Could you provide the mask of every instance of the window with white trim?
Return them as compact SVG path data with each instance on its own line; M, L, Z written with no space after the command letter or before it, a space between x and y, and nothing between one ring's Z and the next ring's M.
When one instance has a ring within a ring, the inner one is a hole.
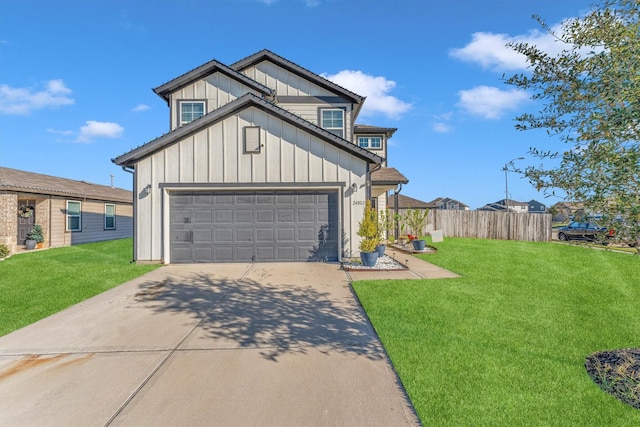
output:
M358 144L361 148L372 149L382 149L382 136L360 136L356 139L358 139Z
M116 229L116 223L115 204L105 204L104 223L104 230L112 230Z
M81 201L66 201L66 231L81 231Z
M345 110L337 108L339 109L320 109L320 126L326 130L337 135L338 136L344 138L345 133L344 130L344 118Z
M179 104L179 126L182 126L191 122L203 116L205 112L205 101L180 101Z

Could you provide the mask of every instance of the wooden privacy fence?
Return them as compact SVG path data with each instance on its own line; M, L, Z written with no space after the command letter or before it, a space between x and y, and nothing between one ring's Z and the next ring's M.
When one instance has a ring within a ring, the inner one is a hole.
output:
M435 209L430 209L428 223L428 229L442 230L445 237L483 238L492 239L530 241L552 241L551 214L534 214L510 212L472 211ZM406 213L406 209L399 209L401 215Z

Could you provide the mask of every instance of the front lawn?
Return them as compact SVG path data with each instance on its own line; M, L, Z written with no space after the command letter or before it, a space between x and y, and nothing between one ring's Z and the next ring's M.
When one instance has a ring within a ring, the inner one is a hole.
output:
M129 262L132 258L132 238L71 246L15 255L10 258L0 262L0 336L18 329L159 267L155 265L139 265Z
M436 245L438 253L421 256L426 260L462 275L459 279L400 281L363 281L354 283L354 289L384 344L424 425L451 426L516 426L520 425L597 426L640 426L640 411L601 391L586 372L584 365L586 356L598 351L640 347L640 257L576 246L542 243L450 238Z

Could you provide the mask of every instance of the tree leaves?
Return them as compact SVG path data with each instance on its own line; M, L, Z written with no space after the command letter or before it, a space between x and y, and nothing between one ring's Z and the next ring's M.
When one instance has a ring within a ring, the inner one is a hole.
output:
M539 166L526 168L525 175L536 188L549 194L560 188L573 200L582 202L592 214L602 216L602 222L618 231L617 239L627 241L638 241L640 194L640 160L638 143L640 136L640 0L606 0L585 16L565 21L558 33L553 33L558 40L567 43L567 48L555 56L551 56L536 46L525 43L510 43L511 48L527 57L530 72L517 74L507 79L505 83L533 92L532 99L540 101L543 107L536 113L525 113L517 117L515 128L519 130L542 129L572 147L560 153L532 148L529 154L542 160L561 159L551 167ZM552 32L540 17L533 16L543 28Z

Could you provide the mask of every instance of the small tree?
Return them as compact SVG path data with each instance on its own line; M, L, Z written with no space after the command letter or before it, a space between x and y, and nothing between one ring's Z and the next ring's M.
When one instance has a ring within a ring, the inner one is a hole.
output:
M391 231L395 229L397 223L396 216L391 213L389 209L385 209L378 212L378 228L380 241L384 238L387 241L391 241L390 237Z
M43 231L41 226L39 224L35 224L32 228L27 235L27 240L34 240L38 243L43 243L44 241Z
M367 200L365 205L363 217L359 224L359 229L357 233L362 239L361 239L359 247L361 252L371 252L375 251L376 247L379 243L378 225L377 214L376 210L372 208L369 200Z
M404 219L407 224L413 233L418 237L419 239L424 232L424 229L427 223L429 211L429 209L409 209L406 214Z

